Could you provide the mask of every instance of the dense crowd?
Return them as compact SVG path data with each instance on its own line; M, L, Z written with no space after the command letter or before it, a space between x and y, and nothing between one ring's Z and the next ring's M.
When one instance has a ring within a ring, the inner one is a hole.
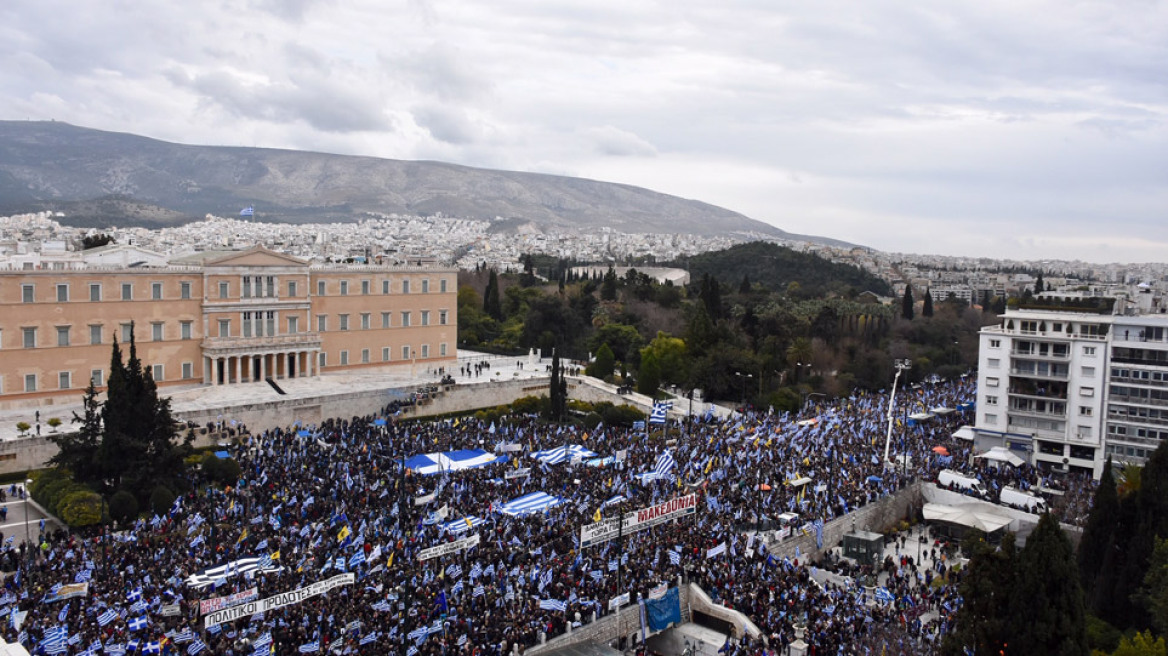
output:
M399 421L389 413L241 435L233 454L243 468L239 483L222 489L198 479L165 516L153 516L105 539L43 533L35 547L21 548L0 603L5 636L37 653L297 654L302 653L511 654L609 613L609 600L628 590L643 599L662 584L693 581L719 602L748 614L766 637L729 647L738 654L781 653L800 634L816 653L931 653L960 602L944 553L886 562L879 594L859 583L881 572L831 560L817 564L842 574L826 584L815 579L812 564L773 553L776 545L745 529L791 511L807 523L831 520L894 492L911 478L933 478L942 467L967 467L969 446L951 437L961 413L945 413L926 421L907 421L912 413L971 402L973 381L958 380L904 391L899 395L891 449L900 466L887 469L883 461L888 394L859 394L792 415L752 411L722 420L705 417L649 431L603 426L587 433L522 417L496 427L473 420ZM353 572L356 582L275 610L204 629L197 601L256 589L259 600L343 573ZM691 516L585 549L579 547L580 526L691 492L699 494L699 510ZM417 454L494 447L517 444L505 463L426 476L403 470L402 461ZM602 456L622 456L600 467L574 461L551 465L531 459L532 452L577 443ZM528 517L501 515L503 503L538 490L562 499L562 503ZM478 546L419 562L420 550L478 533ZM206 588L189 585L188 577L225 564ZM638 477L660 465L666 451L674 463L662 477ZM84 595L57 600L71 583L88 582ZM178 615L162 614L178 604Z

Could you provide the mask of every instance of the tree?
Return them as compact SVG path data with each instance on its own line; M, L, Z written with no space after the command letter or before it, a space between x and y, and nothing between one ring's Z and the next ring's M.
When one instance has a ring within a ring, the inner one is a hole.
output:
M1063 656L1087 656L1084 599L1072 547L1054 516L1048 513L1042 516L1019 555L1015 578L1011 587L1012 636L1009 653L1030 654L1047 654Z
M86 250L103 246L114 243L116 242L110 235L102 233L85 236L82 240L82 249Z
M558 350L553 349L552 366L550 385L549 401L547 417L550 421L562 422L566 414L566 398L567 390Z
M1117 648L1110 656L1168 656L1168 648L1163 637L1156 638L1148 631L1147 633L1137 633L1133 636L1123 638Z
M600 347L595 354L594 360L589 366L587 371L588 375L604 380L611 376L614 370L615 360L613 352L605 342Z
M931 293L931 289L927 287L923 300L922 316L927 317L932 317L934 314L933 299Z
M102 438L101 404L97 401L97 393L92 380L84 392L82 416L74 412L72 422L79 425L77 432L51 435L49 439L55 443L59 452L48 461L51 465L65 468L72 472L75 479L79 482L100 487L102 474L97 457Z
M1034 287L1034 294L1037 295L1047 290L1046 289L1043 278L1041 270L1037 275Z
M715 321L723 317L723 310L721 298L721 291L719 282L708 273L703 275L700 286L699 296L703 303L710 318Z
M1113 471L1111 458L1108 457L1095 493L1091 511L1084 529L1079 547L1078 558L1081 578L1087 599L1092 599L1097 578L1107 550L1112 543L1118 525L1119 513L1119 503Z
M1148 569L1141 588L1137 595L1138 599L1151 616L1152 625L1161 634L1168 633L1168 540L1157 537Z
M967 541L965 545L971 557L961 584L963 603L956 616L955 629L946 636L942 650L943 654L962 655L968 646L977 654L997 654L1011 641L1010 626L1011 620L1010 593L1017 566L1013 534L1006 534L998 550L985 542L983 535L978 534Z
M615 301L617 298L617 278L614 267L611 264L604 276L600 292L601 299L607 301Z
M915 312L912 290L910 285L906 285L902 301L902 317L907 320L913 320Z
M744 274L741 282L739 288L739 294L749 294L751 291L751 286L748 274Z
M642 364L647 356L652 355L657 364L660 382L668 384L684 384L688 377L688 364L689 360L685 342L664 332L658 332L657 336L644 348L640 352Z
M637 382L637 388L638 392L654 397L660 385L661 379L661 368L656 356L653 351L649 350L642 356L640 369L638 373Z
M497 321L501 321L503 316L497 272L492 268L489 274L488 283L484 295L484 302L483 311L489 316Z

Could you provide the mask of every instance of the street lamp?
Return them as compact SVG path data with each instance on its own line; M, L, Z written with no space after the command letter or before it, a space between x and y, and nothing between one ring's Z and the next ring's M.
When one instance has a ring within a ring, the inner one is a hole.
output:
M746 380L753 378L753 374L739 372L735 372L735 375L739 378L741 382L742 392L742 397L741 406L745 408L745 400Z
M889 451L893 425L893 417L896 389L899 377L903 371L910 369L912 365L911 360L907 359L895 359L894 364L896 371L889 399L888 416L887 414L888 423L884 453L884 460L886 464L889 463Z

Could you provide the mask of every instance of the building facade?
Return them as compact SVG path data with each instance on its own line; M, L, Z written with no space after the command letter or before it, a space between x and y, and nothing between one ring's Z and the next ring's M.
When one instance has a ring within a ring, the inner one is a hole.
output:
M429 267L317 266L261 247L246 251L201 253L171 261L167 266L93 267L63 270L0 270L0 408L76 401L91 379L101 391L109 368L112 340L127 343L132 328L139 356L160 387L233 384L319 375L323 372L377 367L408 362L439 366L456 358L457 282L455 269Z
M977 415L974 431L978 449L1002 444L1035 464L1058 471L1087 472L1098 478L1108 455L1117 463L1142 463L1168 434L1168 315L1127 316L1085 311L1059 311L1036 309L1009 309L999 325L983 328L980 334Z

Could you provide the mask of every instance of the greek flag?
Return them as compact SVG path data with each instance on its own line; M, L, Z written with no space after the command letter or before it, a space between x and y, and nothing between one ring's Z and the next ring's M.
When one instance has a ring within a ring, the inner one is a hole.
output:
M672 565L680 565L681 559L681 555L678 551L670 550L668 552L670 561Z
M99 625L103 627L118 619L118 615L113 609L109 609L97 617Z
M665 478L675 465L675 461L672 455L669 451L664 451L658 458L654 467L654 472L657 478Z
M359 550L349 558L349 568L352 569L358 565L366 562L366 557L363 551Z
M369 634L360 640L359 645L363 646L377 641L380 637L380 633L378 631L374 631Z
M459 581L455 583L451 590L452 594L459 594L463 591L464 587L463 581L459 579Z
M655 402L649 419L649 424L662 424L666 423L668 410L672 408L672 402Z
M316 640L299 646L299 653L315 653L319 651L319 644Z
M128 626L129 630L134 631L145 629L147 624L147 620L145 616L141 616L139 617L133 618L128 622Z
M646 426L646 422L642 420L633 421L632 428L635 431L645 430Z
M478 585L473 589L472 597L477 597L485 595L485 589L483 585Z
M254 216L254 206L248 206L240 211L240 216L244 216L249 217Z
M712 548L707 551L707 558L713 558L722 555L726 552L727 547L726 542L723 542L718 545Z
M194 656L207 649L207 645L202 641L197 638L187 647L187 652L188 656ZM107 655L108 653L108 645L107 647Z
M539 603L539 608L545 610L550 610L564 612L567 610L567 604L563 601L552 599L542 599Z
M452 577L456 577L461 576L462 572L461 566L455 564L448 567L446 571L447 576Z

